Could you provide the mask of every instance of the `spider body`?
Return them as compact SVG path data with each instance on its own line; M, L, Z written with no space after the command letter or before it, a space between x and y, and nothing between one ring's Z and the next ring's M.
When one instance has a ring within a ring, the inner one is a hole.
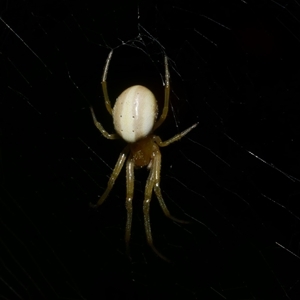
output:
M121 94L117 99L113 109L112 116L113 116L114 126L116 131L122 139L129 143L133 143L140 139L145 137L152 131L157 115L158 108L157 107L157 103L155 97L151 91L143 86L137 85L128 88L124 91Z
M117 133L109 134L97 120L93 108L90 107L94 123L103 136L109 139L123 138L128 144L121 153L108 182L107 188L98 201L93 207L97 207L103 203L109 194L126 160L126 203L127 217L125 233L125 240L128 251L131 232L132 218L132 204L134 189L134 168L138 168L146 166L149 170L149 176L146 183L144 200L143 205L144 223L147 241L149 245L156 254L164 260L169 261L154 247L152 236L150 222L150 204L153 190L165 215L176 222L187 223L172 216L169 211L164 201L161 193L160 184L161 154L159 148L167 146L172 143L179 140L199 124L197 123L166 141L162 141L159 136L152 134L163 122L167 116L168 112L170 88L169 81L169 73L167 57L165 55L165 89L164 106L161 114L157 121L158 110L156 99L152 92L144 86L137 85L130 87L121 93L117 99L113 110L108 96L106 80L109 65L113 52L112 50L108 56L104 69L102 80L102 86L106 108L113 118L114 127Z

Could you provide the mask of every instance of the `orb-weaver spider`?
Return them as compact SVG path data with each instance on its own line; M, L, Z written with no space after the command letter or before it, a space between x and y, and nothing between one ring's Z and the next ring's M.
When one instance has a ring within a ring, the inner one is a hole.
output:
M176 222L187 223L172 216L169 211L162 197L160 186L161 154L159 148L167 146L172 143L179 140L198 125L197 123L166 141L162 141L161 138L153 133L163 122L166 118L168 113L170 88L170 78L167 55L164 57L165 71L165 83L164 104L162 112L157 121L158 108L155 97L151 91L145 87L140 85L131 86L121 93L112 109L107 90L107 85L106 80L109 66L113 53L112 49L106 61L102 78L102 88L107 111L112 115L114 126L116 133L109 134L97 120L93 108L90 107L94 123L103 136L109 139L114 139L121 138L129 144L122 151L119 157L108 182L107 188L96 204L91 206L96 207L102 204L109 194L127 158L126 167L126 184L127 188L126 199L127 218L125 234L125 240L128 251L131 232L132 218L132 203L134 191L134 167L142 167L146 166L150 171L149 176L146 183L144 200L143 205L144 223L147 241L149 245L157 255L163 259L169 261L154 246L151 232L150 219L150 205L153 189L165 215Z

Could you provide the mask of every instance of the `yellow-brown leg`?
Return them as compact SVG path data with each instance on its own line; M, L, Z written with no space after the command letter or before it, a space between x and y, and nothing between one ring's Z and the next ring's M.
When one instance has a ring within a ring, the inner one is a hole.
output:
M105 138L110 139L118 139L119 137L119 135L115 133L114 134L110 134L106 131L102 125L96 118L94 111L92 107L90 107L91 112L93 119L93 121L98 130L100 131Z
M125 234L125 239L127 251L127 252L129 256L129 243L131 234L132 218L132 213L133 209L132 208L132 204L134 192L134 162L131 155L130 156L127 161L126 166L126 202L125 204L127 212L127 216Z
M102 195L98 201L95 205L91 203L90 202L90 206L95 207L96 207L102 204L105 200L109 194L123 166L127 156L129 148L127 145L122 151L119 157L112 173L109 179L106 190L105 191Z
M174 142L179 140L193 129L200 123L196 123L190 127L182 132L169 139L163 142L159 136L155 136L153 137L155 142L161 147L165 147Z
M154 125L154 129L153 130L157 129L163 122L166 118L168 113L169 105L170 86L170 75L168 65L168 59L166 55L165 55L164 59L165 67L165 84L164 101L164 105L161 116L160 117Z
M158 199L160 205L166 217L167 217L177 222L184 223L189 223L189 222L182 220L176 218L171 215L164 201L161 193L160 184L160 180L161 160L161 154L158 148L156 151L155 158L153 161L154 179L155 183L154 184L154 191Z
M102 89L105 101L106 108L108 112L112 115L112 109L108 94L107 89L107 84L106 82L109 65L112 57L113 51L114 50L111 50L107 58L103 73L101 85L102 85Z
M164 260L169 261L166 257L161 254L155 247L153 243L152 232L151 234L150 213L150 206L152 194L154 183L155 178L154 177L155 170L154 169L155 163L154 161L150 169L150 173L147 180L146 185L145 192L145 196L143 204L144 222L146 236L148 244L157 255ZM154 156L153 160L155 161L156 158Z

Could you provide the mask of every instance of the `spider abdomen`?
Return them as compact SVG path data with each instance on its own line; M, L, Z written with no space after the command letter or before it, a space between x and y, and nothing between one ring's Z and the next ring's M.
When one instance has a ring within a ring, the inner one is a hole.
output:
M145 87L140 85L129 87L129 88L122 92L117 99L113 109L113 116L114 126L117 133L126 141L130 143L133 143L140 139L145 137L152 131L157 115L157 103L154 94L150 90Z

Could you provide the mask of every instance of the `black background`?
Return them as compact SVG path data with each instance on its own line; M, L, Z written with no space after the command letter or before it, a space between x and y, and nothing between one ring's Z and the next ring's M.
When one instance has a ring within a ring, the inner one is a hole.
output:
M161 4L150 1L107 1L100 5L93 1L3 1L0 8L1 129L0 270L0 299L159 299L163 297L182 299L299 299L300 290L299 196L299 161L300 5L295 1L202 1L167 1ZM106 202L96 210L89 208L89 202L95 203L103 192L124 142L105 140L93 125L88 106L93 105L98 118L109 132L113 132L112 119L105 109L100 82L105 61L111 48L114 52L108 75L108 89L112 102L127 87L134 84L144 84L154 92L161 108L163 99L164 53L169 57L172 89L169 116L157 133L165 140L198 121L198 127L182 140L162 150L161 186L166 203L174 216L190 221L188 225L177 224L164 217L153 195L151 210L152 231L156 247L173 262L167 263L156 256L146 244L143 225L142 202L147 170L137 170L136 176L133 225L131 243L132 261L127 258L124 242L126 173L122 172Z

